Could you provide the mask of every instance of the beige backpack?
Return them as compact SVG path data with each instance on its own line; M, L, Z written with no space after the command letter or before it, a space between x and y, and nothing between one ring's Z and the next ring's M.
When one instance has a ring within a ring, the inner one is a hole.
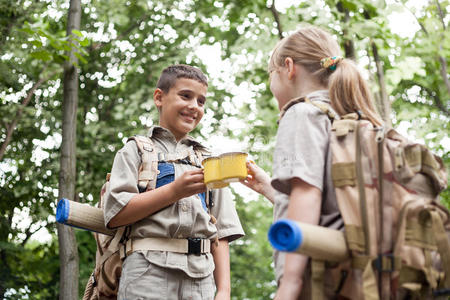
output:
M336 266L326 262L312 260L312 299L320 299L330 295L329 288L336 299L432 299L450 294L450 211L439 203L439 193L447 186L447 176L442 160L424 146L409 141L393 129L376 128L359 114L355 113L338 118L328 104L303 98L294 101L286 109L298 102L309 102L328 115L332 122L331 148L332 156L332 178L335 188L338 205L345 225L345 238L351 253L349 260Z
M117 296L122 269L122 261L129 252L129 234L131 230L130 226L117 228L114 236L110 236L98 233L93 233L97 244L96 259L96 265L87 283L84 294L83 300L96 300L117 299ZM203 153L195 149L193 153L180 154L175 156L157 152L157 150L152 140L145 136L132 136L127 141L133 140L136 142L142 161L139 169L138 182L138 186L141 191L151 190L155 188L157 179L158 169L158 162L162 160L166 162L178 162L179 160L195 162L197 165L202 161ZM108 172L106 182L102 187L100 195L100 199L97 205L100 209L103 207L104 201L103 197L108 187L110 175Z

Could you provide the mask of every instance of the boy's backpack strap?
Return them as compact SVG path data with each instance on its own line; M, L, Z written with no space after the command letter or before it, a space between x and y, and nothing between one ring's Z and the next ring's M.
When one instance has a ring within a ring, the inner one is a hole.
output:
M145 191L154 189L156 185L156 181L158 172L158 154L156 150L155 146L151 138L144 136L132 136L126 141L134 140L138 148L138 151L141 156L142 162L139 168L138 183L139 189Z
M98 263L101 265L112 255L119 249L119 244L121 240L124 233L126 227L121 227L119 228L118 228L113 238L106 249L102 254Z

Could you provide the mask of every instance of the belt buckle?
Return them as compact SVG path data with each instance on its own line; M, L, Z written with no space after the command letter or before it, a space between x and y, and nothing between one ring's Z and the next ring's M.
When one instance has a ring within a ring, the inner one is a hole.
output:
M197 254L197 255L201 254L202 239L200 238L187 238L188 242L188 254Z

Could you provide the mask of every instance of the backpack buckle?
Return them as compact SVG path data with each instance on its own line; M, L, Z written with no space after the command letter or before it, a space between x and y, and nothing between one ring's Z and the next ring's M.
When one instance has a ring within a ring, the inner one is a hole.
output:
M201 249L202 239L200 238L187 238L188 242L188 254L201 254Z
M386 254L379 254L377 258L373 260L373 267L379 272L387 272L391 273L391 272L395 271L395 258L393 254L392 253L388 253Z

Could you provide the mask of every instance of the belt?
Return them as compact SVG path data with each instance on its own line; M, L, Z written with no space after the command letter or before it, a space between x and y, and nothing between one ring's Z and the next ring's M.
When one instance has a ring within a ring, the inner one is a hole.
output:
M211 252L211 242L209 239L193 238L182 239L164 238L143 238L141 239L129 239L124 246L120 248L121 257L127 256L136 251L145 251L149 250L158 251L164 251L188 254L202 254Z

